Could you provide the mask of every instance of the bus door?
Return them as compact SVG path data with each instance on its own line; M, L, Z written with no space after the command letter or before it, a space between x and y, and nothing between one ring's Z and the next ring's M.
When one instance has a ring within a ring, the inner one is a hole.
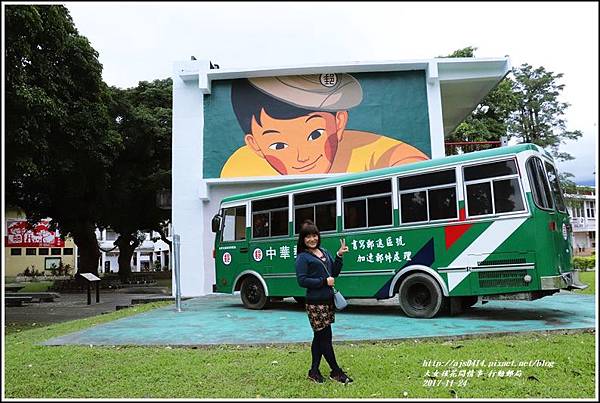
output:
M571 235L571 226L559 181L557 171L553 165L546 161L544 162L551 191L554 201L555 210L550 223L553 233L555 254L558 264L560 273L571 271L571 262L572 248L570 240Z
M242 205L223 208L221 213L222 219L221 230L217 237L215 255L217 271L217 276L216 281L218 287L231 287L232 283L240 272L246 269L248 265L248 243L246 227L246 204L240 204Z

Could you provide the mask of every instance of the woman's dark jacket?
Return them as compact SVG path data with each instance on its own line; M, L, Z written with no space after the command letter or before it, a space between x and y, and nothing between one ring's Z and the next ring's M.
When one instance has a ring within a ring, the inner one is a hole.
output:
M302 252L297 256L295 264L298 284L302 287L307 289L306 294L306 302L312 304L325 304L332 303L333 299L333 288L327 285L327 277L337 277L341 271L343 262L341 258L336 255L335 261L332 257L326 250L319 248L326 258L324 262L310 252ZM328 274L323 265L327 265Z

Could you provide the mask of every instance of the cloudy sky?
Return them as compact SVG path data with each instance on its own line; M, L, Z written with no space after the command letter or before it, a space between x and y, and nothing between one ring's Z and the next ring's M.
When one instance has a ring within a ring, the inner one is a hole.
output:
M210 60L224 68L274 67L301 64L434 58L467 46L477 47L476 57L510 57L513 66L528 63L564 75L561 81L565 86L561 99L571 105L566 114L568 130L580 129L584 134L583 139L565 144L561 149L577 157L575 161L559 164L560 169L574 174L578 183L594 184L597 163L598 115L598 6L597 2L417 3L311 3L137 3L113 2L109 3L66 3L79 32L89 39L104 67L104 79L108 84L123 87L135 86L139 81L171 76L173 61L188 60L192 55L201 60Z

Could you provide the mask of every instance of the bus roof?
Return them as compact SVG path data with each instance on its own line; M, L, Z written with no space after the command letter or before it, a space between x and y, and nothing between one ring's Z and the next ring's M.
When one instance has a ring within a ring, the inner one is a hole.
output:
M237 195L224 198L221 203L226 203L241 200L249 199L281 193L285 193L300 190L306 190L309 188L331 185L363 179L368 179L389 174L396 174L411 171L437 167L449 164L466 162L483 158L490 158L505 155L515 154L530 150L543 153L550 157L545 150L534 144L526 143L512 146L501 147L480 151L471 152L467 153L402 165L400 166L334 176L330 178L319 179L288 185L281 186Z

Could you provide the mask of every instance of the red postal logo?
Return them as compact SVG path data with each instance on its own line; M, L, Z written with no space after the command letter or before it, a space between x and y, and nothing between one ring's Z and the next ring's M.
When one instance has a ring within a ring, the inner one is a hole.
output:
M225 265L229 265L231 263L232 259L232 257L230 253L229 252L225 252L223 255L222 260Z
M262 260L263 256L263 253L261 249L257 248L253 251L253 256L254 260L258 262Z

